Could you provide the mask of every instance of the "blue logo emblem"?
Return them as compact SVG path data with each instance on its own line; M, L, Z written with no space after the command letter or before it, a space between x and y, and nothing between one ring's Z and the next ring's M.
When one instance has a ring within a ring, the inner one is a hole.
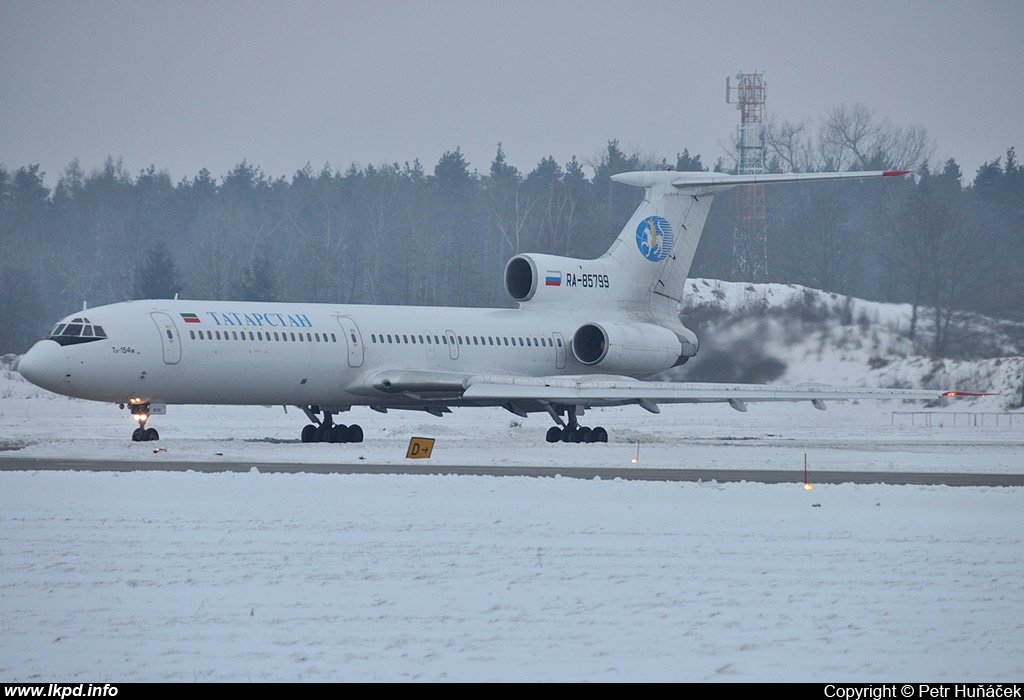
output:
M673 246L674 236L671 226L667 220L658 216L649 216L642 220L637 228L636 239L639 251L648 259L656 262L664 260L670 253Z

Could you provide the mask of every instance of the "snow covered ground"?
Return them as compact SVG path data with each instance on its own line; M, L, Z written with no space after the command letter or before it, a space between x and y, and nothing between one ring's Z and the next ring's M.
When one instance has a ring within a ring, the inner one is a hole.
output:
M997 397L957 405L925 419L918 405L871 402L832 405L825 413L806 405L752 405L745 415L721 405L668 407L658 416L634 407L587 412L586 424L607 426L612 440L605 446L543 443L546 417L519 418L500 410L463 410L442 419L422 414L352 412L367 432L361 445L300 444L301 413L274 408L175 407L152 420L163 436L159 443L130 443L127 411L45 394L9 372L0 377L0 460L11 455L151 460L154 472L0 472L0 677L7 681L570 681L1020 681L1024 667L1024 489L861 485L648 482L608 479L436 476L431 471L448 464L627 465L639 454L642 467L802 469L805 453L813 470L956 471L1019 473L1024 469L1024 415L1010 424ZM325 462L351 460L401 465L412 435L436 437L434 456L413 476L160 472L160 460ZM976 415L953 424L953 410Z
M807 456L811 484L817 471L1021 473L1024 469L1024 412L1009 410L1024 381L1016 326L978 331L997 352L976 362L926 359L904 337L910 309L836 297L789 285L742 285L694 279L688 309L696 317L716 303L726 309L700 329L705 345L686 372L745 372L758 367L774 381L991 390L1003 394L940 408L889 402L831 403L825 413L804 404L752 404L746 414L722 405L664 407L660 416L635 408L590 410L581 422L608 428L609 444L546 444L547 417L519 418L499 409L457 410L449 417L354 410L339 419L362 424L367 440L360 445L299 444L304 417L294 408L173 407L150 423L162 433L159 443L131 443L128 411L47 394L10 371L0 372L0 456L146 460L152 472L0 472L0 677L6 681L820 681L1020 681L1024 668L1024 488L862 485L655 482L612 479L438 476L447 465L627 467L663 468L792 470L799 479ZM264 462L417 465L417 475L263 474L245 465ZM239 473L160 472L167 460L231 464ZM412 463L404 457L410 436L436 437L432 458ZM799 321L765 311L782 307L795 310Z

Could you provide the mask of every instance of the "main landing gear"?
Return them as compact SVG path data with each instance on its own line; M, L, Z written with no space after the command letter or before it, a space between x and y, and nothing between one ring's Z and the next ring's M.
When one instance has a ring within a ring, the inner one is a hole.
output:
M306 443L319 442L342 443L361 443L363 439L363 430L357 423L347 426L343 424L333 424L333 413L329 411L322 411L324 418L319 418L316 414L320 409L311 406L302 408L312 422L301 430L301 442Z
M156 429L152 428L146 428L146 422L148 421L150 413L150 403L143 403L141 404L130 404L130 410L133 418L139 425L133 432L131 438L133 442L143 442L159 440L159 435Z
M560 441L570 443L608 443L608 432L602 427L589 428L579 426L577 418L578 406L559 407L559 411L549 407L549 412L558 424L548 429L546 436L546 441L552 443ZM559 415L563 412L567 414L568 421L563 421Z

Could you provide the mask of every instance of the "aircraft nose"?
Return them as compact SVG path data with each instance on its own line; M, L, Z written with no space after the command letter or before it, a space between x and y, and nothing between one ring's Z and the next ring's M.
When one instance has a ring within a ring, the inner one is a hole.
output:
M37 342L27 353L20 358L17 369L20 374L31 383L46 389L53 391L64 381L67 370L67 359L63 348L52 340L43 340Z

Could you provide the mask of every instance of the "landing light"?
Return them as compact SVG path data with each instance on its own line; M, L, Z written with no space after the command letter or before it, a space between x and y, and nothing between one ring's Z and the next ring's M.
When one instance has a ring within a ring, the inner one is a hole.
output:
M147 421L150 416L146 413L133 413L132 416L136 422L143 423Z

